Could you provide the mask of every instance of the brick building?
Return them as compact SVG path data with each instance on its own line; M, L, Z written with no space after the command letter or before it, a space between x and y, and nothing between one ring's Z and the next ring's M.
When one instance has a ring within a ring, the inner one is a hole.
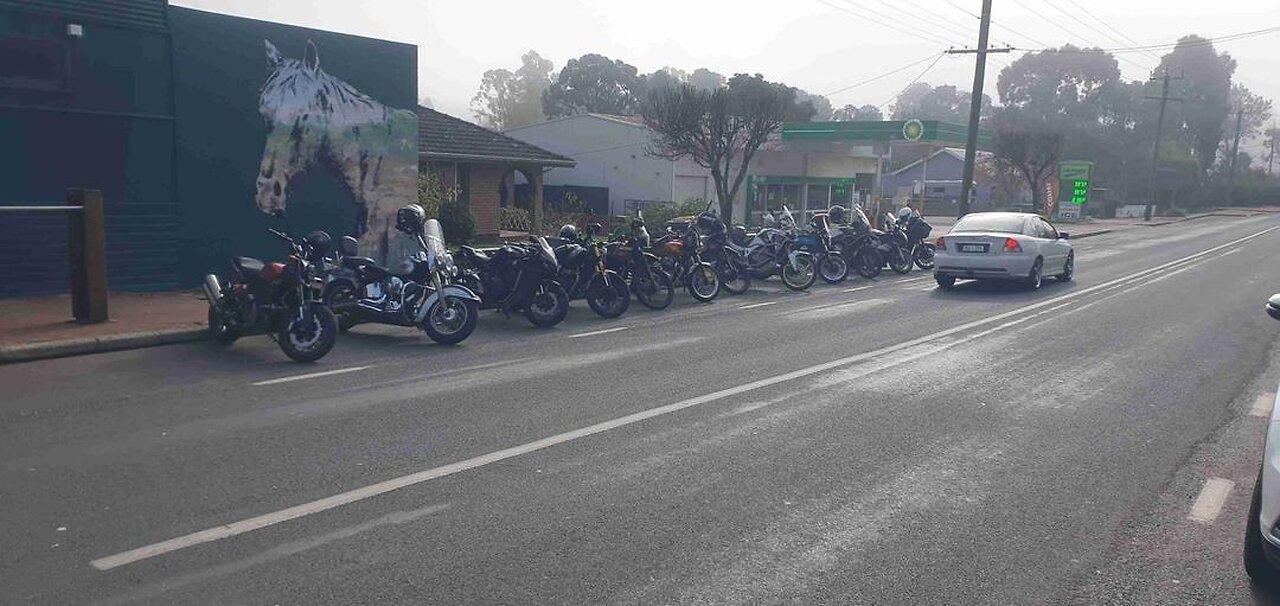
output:
M550 168L576 166L574 160L425 107L418 107L420 171L437 174L446 185L458 188L460 199L469 206L475 221L477 238L496 239L499 234L498 208L517 204L514 189L519 182L527 183L532 194L531 199L520 204L527 205L535 225L540 225L543 202L543 173Z

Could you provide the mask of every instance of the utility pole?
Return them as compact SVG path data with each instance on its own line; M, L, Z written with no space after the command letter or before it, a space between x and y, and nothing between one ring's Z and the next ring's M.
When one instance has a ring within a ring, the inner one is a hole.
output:
M1243 105L1237 107L1236 125L1234 138L1229 165L1229 172L1228 187L1226 197L1227 206L1231 205L1233 198L1236 168L1242 129Z
M1157 120L1155 141L1153 147L1153 154L1151 178L1149 192L1149 203L1144 213L1144 220L1149 222L1156 202L1156 191L1158 176L1160 146L1163 133L1163 124L1166 111L1167 101L1183 101L1169 96L1170 81L1174 79L1182 79L1183 75L1173 79L1166 68L1163 78L1162 94L1158 97L1148 96L1144 98L1160 100L1160 107ZM1156 79L1153 74L1152 81Z
M970 201L976 157L976 150L981 113L985 78L986 58L989 53L1004 53L1011 52L1013 48L988 49L989 32L991 23L992 0L983 0L978 45L977 50L949 50L948 54L967 54L972 53L976 55L974 80L971 96L971 104L966 146L964 169L962 179L961 199L958 208L958 216L963 216L970 212Z
M1277 146L1277 139L1280 138L1280 129L1273 125L1268 134L1270 143L1268 158L1267 171L1269 177L1272 173L1272 168Z

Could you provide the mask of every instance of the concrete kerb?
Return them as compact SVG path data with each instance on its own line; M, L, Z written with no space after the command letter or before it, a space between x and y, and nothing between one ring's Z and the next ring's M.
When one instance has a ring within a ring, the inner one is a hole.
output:
M208 332L206 328L184 328L177 329L128 333L98 337L69 339L0 347L0 364L4 364L37 360L132 349L179 343L199 341L207 338Z

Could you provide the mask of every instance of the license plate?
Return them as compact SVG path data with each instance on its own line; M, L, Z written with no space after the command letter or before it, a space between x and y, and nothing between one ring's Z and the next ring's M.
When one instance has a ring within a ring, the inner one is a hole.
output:
M984 253L988 251L988 244L965 244L963 243L958 245L958 251L964 253Z

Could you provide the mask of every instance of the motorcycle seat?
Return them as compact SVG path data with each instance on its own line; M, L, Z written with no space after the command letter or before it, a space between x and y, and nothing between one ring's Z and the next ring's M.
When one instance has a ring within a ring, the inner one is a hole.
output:
M472 259L480 263L486 263L491 260L490 256L486 253L478 249L465 245L460 247L460 253L464 256Z
M245 275L256 276L262 271L265 266L264 261L249 257L234 257L233 262Z
M379 267L376 261L368 257L350 256L352 257L343 257L342 262L343 266L354 269L361 267Z

